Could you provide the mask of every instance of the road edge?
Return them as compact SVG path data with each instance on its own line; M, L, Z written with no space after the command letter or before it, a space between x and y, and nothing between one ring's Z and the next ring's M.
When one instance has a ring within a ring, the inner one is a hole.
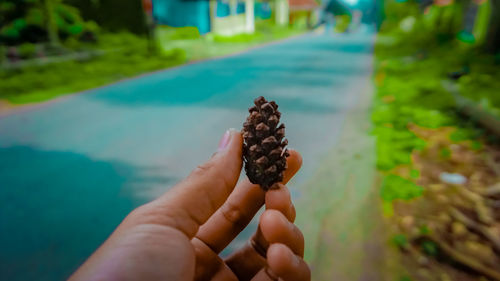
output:
M173 71L180 68L205 62L229 58L259 49L293 40L310 34L310 32L306 32L273 41L266 42L255 46L251 46L243 50L218 56L195 60L186 62L182 64L160 69L153 71L140 74L135 76L122 79L100 86L77 92L61 95L49 100L36 103L19 104L19 105L9 103L8 100L0 99L0 117L5 117L12 114L28 112L40 108L63 101L66 99L79 95L86 94L93 91L106 88L118 84L156 74L169 71Z

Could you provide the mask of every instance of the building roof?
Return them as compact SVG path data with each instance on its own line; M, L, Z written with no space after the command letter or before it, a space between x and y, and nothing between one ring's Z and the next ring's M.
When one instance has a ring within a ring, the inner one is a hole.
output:
M317 2L314 0L288 0L289 2L290 11L305 11L312 10L318 7L319 6Z

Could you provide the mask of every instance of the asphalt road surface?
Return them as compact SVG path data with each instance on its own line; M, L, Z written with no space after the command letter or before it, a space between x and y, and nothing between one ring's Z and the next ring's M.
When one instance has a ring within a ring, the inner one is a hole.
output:
M227 128L240 128L255 97L262 95L277 102L283 115L282 120L286 125L290 146L302 153L304 160L303 169L290 185L294 199L300 198L305 189L297 187L310 181L326 154L338 140L345 122L347 108L356 103L364 93L372 70L373 33L366 30L353 34L344 35L322 34L309 34L251 50L237 55L187 65L143 76L56 100L42 105L0 116L0 280L60 280L67 277L101 244L128 212L138 205L158 196L185 176L198 164L207 159L215 150L219 139ZM230 247L237 247L251 231L247 231Z

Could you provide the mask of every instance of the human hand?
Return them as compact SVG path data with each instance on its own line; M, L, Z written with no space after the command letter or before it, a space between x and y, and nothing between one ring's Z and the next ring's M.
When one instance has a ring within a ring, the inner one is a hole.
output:
M310 270L303 260L304 240L302 233L294 224L295 212L287 187L283 184L278 184L279 188L266 192L246 179L237 184L242 165L242 138L240 133L229 130L222 139L218 150L209 161L195 169L188 177L159 198L132 211L94 254L71 276L70 280L265 280L305 281L310 280ZM246 244L224 260L218 255L248 224L265 202L266 210L260 218L258 230ZM284 176L284 184L297 172L301 165L301 156L292 150L287 160L288 166Z

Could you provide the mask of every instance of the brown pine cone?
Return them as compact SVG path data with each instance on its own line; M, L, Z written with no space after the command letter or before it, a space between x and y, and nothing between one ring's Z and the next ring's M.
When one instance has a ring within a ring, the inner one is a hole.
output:
M286 148L288 141L284 139L285 131L284 123L278 126L281 114L278 110L278 105L273 101L268 102L265 98L261 96L254 100L255 106L249 108L250 114L243 126L242 134L244 139L243 150L243 157L246 173L250 181L255 184L259 184L265 190L271 189L274 184L283 180L283 171L287 168L286 158L289 154Z

